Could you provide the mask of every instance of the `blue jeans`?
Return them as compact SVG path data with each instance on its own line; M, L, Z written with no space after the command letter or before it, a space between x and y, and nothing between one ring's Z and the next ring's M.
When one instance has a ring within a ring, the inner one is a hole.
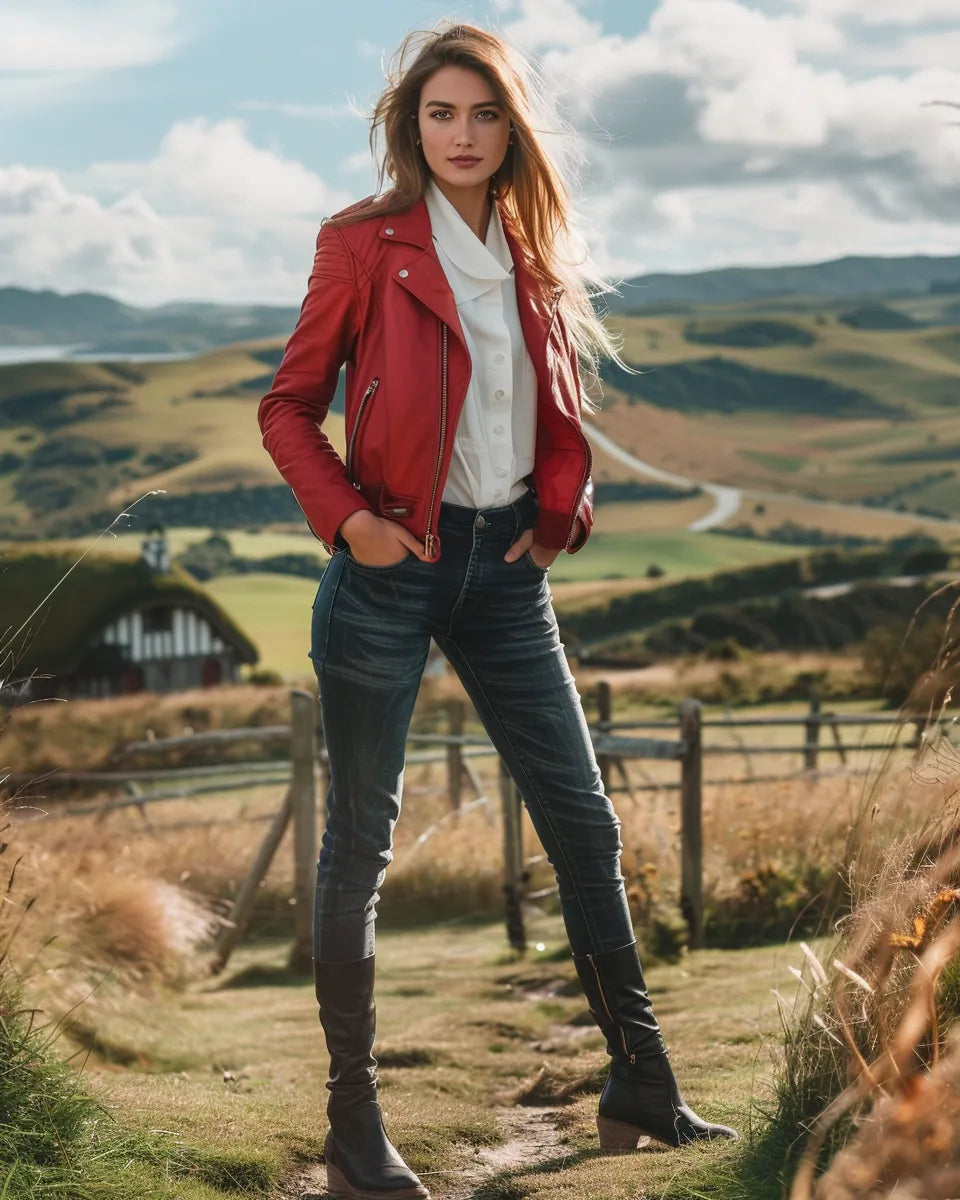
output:
M318 678L324 731L330 762L328 813L318 864L314 930L314 958L328 962L356 961L374 953L376 902L392 852L392 834L400 812L405 742L432 636L455 669L518 788L558 880L561 908L573 954L601 954L631 944L634 936L620 870L620 823L604 791L579 698L560 642L545 572L527 555L510 564L503 553L536 519L536 501L529 493L510 506L477 510L442 504L439 525L443 557L431 564L409 556L393 566L371 567L356 562L345 548L334 553L322 578L313 609L311 655Z

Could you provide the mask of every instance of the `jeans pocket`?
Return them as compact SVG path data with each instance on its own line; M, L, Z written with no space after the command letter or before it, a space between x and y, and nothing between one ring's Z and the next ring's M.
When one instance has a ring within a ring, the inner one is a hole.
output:
M345 557L344 552L336 552L329 561L321 579L313 604L311 624L311 643L309 655L317 671L321 667L326 651L329 627L335 599L342 574Z
M534 560L529 550L524 552L519 561L529 568L540 574L545 574L549 571L549 567L543 567Z

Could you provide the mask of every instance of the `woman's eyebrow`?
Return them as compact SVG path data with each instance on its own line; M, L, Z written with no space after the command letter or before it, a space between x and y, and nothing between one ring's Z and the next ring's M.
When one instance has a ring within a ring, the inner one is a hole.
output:
M437 100L425 101L425 107L436 106L454 109L458 107L456 103ZM496 107L501 109L502 103L496 100L489 100L474 104L470 106L475 109Z

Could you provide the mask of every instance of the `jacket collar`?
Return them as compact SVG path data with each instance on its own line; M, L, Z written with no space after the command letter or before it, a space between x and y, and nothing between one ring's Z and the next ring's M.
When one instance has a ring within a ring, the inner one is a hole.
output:
M379 241L405 244L420 250L421 255L412 255L404 266L405 276L397 274L398 282L418 298L452 329L456 336L466 345L453 295L434 248L429 214L425 200L421 198L408 210L381 218L378 233ZM510 230L508 221L503 221L503 233L514 263L518 309L528 348L532 351L534 347L545 353L546 335L556 307L557 296L545 299L524 258L523 252Z

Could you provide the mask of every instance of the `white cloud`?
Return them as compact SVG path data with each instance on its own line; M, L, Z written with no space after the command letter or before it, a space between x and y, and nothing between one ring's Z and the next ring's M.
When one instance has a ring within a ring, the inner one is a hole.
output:
M594 41L601 33L602 27L599 22L589 20L583 16L571 0L536 0L536 4L525 1L521 6L521 15L506 23L503 32L509 40L524 48L556 47L561 46L573 49L585 41Z
M178 43L177 27L182 25L177 8L170 0L139 0L134 4L116 0L104 0L94 3L65 0L32 0L31 4L5 4L0 10L0 69L21 72L100 71L155 63L167 57Z
M954 22L958 16L957 0L910 0L909 4L901 0L791 0L795 5L811 13L868 25L913 26L937 21Z
M302 297L320 219L346 204L351 197L332 189L304 165L251 144L240 121L212 123L197 119L173 125L153 159L139 164L101 164L68 182L54 171L18 166L0 169L0 279L60 290L98 289L138 304L157 303L180 298L295 303Z
M116 192L136 188L171 212L207 211L221 213L225 217L270 223L270 219L309 214L323 215L348 202L348 198L330 189L316 174L297 161L252 144L242 121L230 119L212 123L200 117L176 122L164 137L156 157L145 163L118 162L97 164L86 176L95 186Z
M911 39L864 28L851 18L863 10L862 0L804 0L787 13L779 0L660 0L645 29L633 36L605 32L594 22L573 23L573 3L561 0L555 36L538 0L519 0L520 21L507 27L535 30L551 77L563 84L568 114L589 144L586 204L597 225L595 255L610 270L629 271L652 261L658 269L693 255L729 261L747 251L798 261L779 218L762 228L769 214L785 214L803 228L803 252L820 258L855 247L864 252L916 242L946 248L960 236L960 131L950 110L931 106L936 100L960 99L960 54L950 54L960 38L960 3L952 0L950 29L924 27L922 15L942 17L945 6L919 0ZM881 1L875 19L893 14ZM729 212L722 230L713 213ZM850 215L839 225L830 214ZM729 235L738 222L742 237Z

